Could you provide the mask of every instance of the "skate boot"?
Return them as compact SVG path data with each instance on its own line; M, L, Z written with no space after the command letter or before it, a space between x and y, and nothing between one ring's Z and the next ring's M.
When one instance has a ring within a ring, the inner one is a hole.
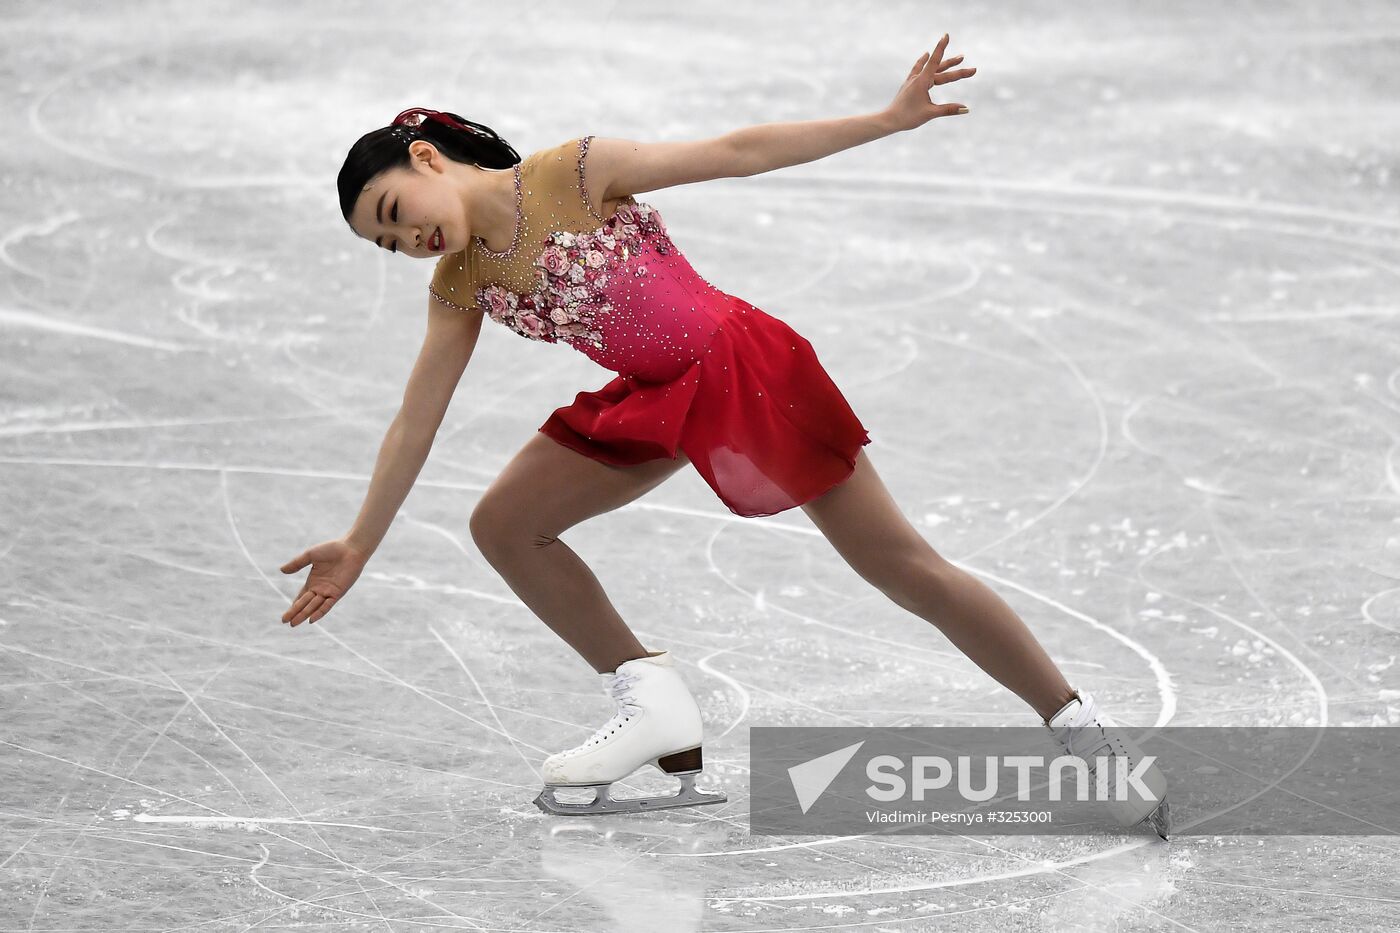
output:
M1145 756L1141 750L1109 716L1100 710L1093 696L1086 691L1075 690L1075 697L1044 723L1055 741L1066 753L1082 758L1088 763L1092 788L1097 782L1100 759L1121 756L1127 759L1125 773L1135 770ZM1170 820L1166 779L1154 760L1141 775L1142 783L1148 787L1154 799L1140 799L1142 795L1134 793L1125 801L1111 800L1105 801L1111 815L1120 826L1129 827L1146 824L1166 841L1170 828ZM1105 759L1102 763L1108 767L1108 786L1111 792L1115 786L1117 764Z
M584 814L623 813L726 802L727 795L697 791L693 782L702 769L702 722L699 708L676 669L671 655L665 651L619 664L615 672L599 675L607 692L618 705L618 712L582 745L547 757L541 767L545 786L533 802L545 812L559 814ZM677 794L651 797L613 798L608 787L646 764L680 778L682 785ZM587 803L558 802L553 793L557 787L594 788L595 798Z

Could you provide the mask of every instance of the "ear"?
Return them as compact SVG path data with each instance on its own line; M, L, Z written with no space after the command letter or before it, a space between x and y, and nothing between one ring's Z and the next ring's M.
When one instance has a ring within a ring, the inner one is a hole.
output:
M442 172L444 168L442 155L429 141L419 139L411 143L408 150L414 170L423 171Z

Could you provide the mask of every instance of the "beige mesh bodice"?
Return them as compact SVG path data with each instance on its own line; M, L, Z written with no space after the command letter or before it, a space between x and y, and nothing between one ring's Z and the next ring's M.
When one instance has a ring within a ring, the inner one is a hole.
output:
M769 515L811 500L849 476L869 436L823 368L810 344L788 325L700 277L671 238L658 209L628 197L605 219L587 189L585 165L589 136L531 154L515 169L520 210L515 241L504 254L494 253L479 240L439 260L432 282L433 294L450 307L481 312L529 340L567 345L618 375L597 391L577 393L572 404L558 408L539 430L562 445L605 464L628 466L663 457L675 459L682 453L736 515Z
M579 233L596 229L608 219L599 215L602 191L589 192L586 185L586 154L591 136L584 136L530 154L511 170L515 177L520 215L514 242L502 253L493 252L484 241L474 236L468 248L439 258L429 287L432 294L449 307L464 310L477 308L476 290L495 284L522 294L537 289L540 270L535 264L545 239L555 231ZM636 204L629 195L621 203Z

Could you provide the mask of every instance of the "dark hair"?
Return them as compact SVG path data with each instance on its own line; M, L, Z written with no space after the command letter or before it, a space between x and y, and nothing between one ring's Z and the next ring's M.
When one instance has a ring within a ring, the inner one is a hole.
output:
M487 126L469 121L455 114L444 113L458 123L476 130L457 128L435 120L424 119L419 125L391 125L374 130L360 137L350 149L338 176L337 183L342 214L348 223L358 197L367 183L382 172L399 167L408 167L412 163L407 146L420 138L431 143L445 156L453 160L492 169L510 168L521 161L521 157L512 146Z

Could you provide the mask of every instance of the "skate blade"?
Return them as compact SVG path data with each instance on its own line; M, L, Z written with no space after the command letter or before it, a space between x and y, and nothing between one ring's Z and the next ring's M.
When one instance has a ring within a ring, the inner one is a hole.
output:
M1138 824L1147 826L1155 831L1159 837L1165 841L1169 841L1170 823L1170 813L1168 799L1164 796L1159 805Z
M689 806L697 806L727 802L727 795L721 792L711 793L698 790L694 787L695 774L678 775L683 784L677 794L666 796L623 798L613 798L609 793L610 784L582 785L571 785L580 788L593 788L596 795L595 800L584 803L570 803L559 801L554 794L557 787L566 785L546 785L533 801L543 812L559 815L590 815L639 812Z

